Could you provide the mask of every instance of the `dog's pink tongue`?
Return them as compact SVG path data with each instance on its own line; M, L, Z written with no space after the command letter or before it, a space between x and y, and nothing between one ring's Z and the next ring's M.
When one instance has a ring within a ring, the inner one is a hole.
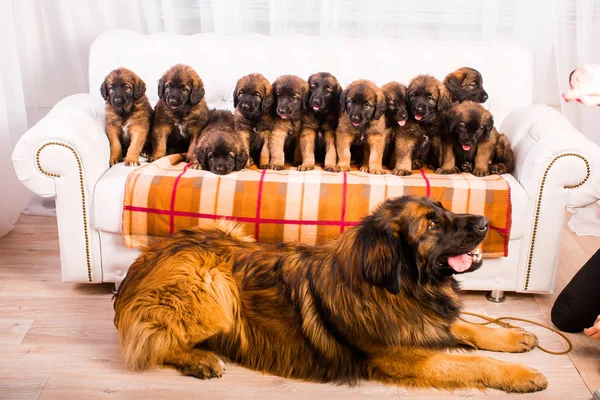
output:
M406 124L406 120L401 120L397 121L400 126L404 126Z
M470 150L471 146L464 145L462 146L463 150L468 151Z
M422 116L417 114L414 116L417 121L418 121L422 119Z
M472 263L472 258L466 254L462 254L462 255L450 257L448 259L448 263L452 269L458 272L463 272L467 270L471 267Z

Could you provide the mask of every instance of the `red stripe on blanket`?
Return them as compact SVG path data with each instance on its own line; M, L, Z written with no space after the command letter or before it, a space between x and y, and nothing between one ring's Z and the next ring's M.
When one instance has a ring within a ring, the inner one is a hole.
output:
M343 171L343 178L342 199L341 213L340 226L340 233L343 233L345 228L346 202L347 204L347 173Z
M260 179L259 184L257 199L256 219L255 232L255 237L258 242L259 237L260 215L262 199L263 190L264 178L266 173L266 169L262 171Z
M426 197L430 198L431 192L431 188L430 183L423 169L421 167L420 171L421 175L423 178L425 182L426 186Z
M192 163L188 163L184 168L182 172L177 177L174 183L173 189L172 191L170 209L171 209L170 220L170 234L174 233L174 219L175 215L173 213L175 206L176 194L179 182L181 178L185 173L190 165L192 165Z

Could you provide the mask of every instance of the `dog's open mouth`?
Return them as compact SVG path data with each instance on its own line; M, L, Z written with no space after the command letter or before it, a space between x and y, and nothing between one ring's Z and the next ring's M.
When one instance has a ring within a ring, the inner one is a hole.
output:
M414 116L415 120L420 121L423 117L422 115L416 114Z
M473 263L480 263L482 259L481 249L478 247L466 253L454 256L448 257L447 262L450 267L455 271L459 273L465 272L470 269Z
M462 145L463 150L468 151L470 150L471 146L469 145Z
M404 126L406 124L406 120L404 119L402 120L398 120L397 122L400 126Z

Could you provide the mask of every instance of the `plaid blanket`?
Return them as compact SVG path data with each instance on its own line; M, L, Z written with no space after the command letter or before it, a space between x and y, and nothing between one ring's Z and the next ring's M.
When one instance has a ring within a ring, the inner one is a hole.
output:
M128 177L125 190L122 224L123 235L126 247L141 247L173 232L199 225L203 222L221 218L239 221L260 241L273 243L298 241L309 244L318 244L337 237L348 227L355 225L381 202L388 198L405 195L427 196L440 201L446 208L458 213L471 213L484 215L490 219L490 231L482 246L483 254L488 257L507 256L511 219L510 188L506 181L498 175L479 178L469 174L437 175L425 170L416 171L412 176L374 175L353 171L346 173L330 173L316 167L316 171L300 172L293 168L282 171L247 169L224 176L215 175L209 172L189 169L180 155L176 154L161 159L132 171Z

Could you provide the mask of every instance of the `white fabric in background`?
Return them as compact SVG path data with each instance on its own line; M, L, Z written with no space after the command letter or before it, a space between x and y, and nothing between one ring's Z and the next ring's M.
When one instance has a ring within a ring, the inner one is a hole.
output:
M595 203L584 207L573 209L569 209L570 212L574 213L568 223L569 228L576 234L579 236L600 236L600 203Z

